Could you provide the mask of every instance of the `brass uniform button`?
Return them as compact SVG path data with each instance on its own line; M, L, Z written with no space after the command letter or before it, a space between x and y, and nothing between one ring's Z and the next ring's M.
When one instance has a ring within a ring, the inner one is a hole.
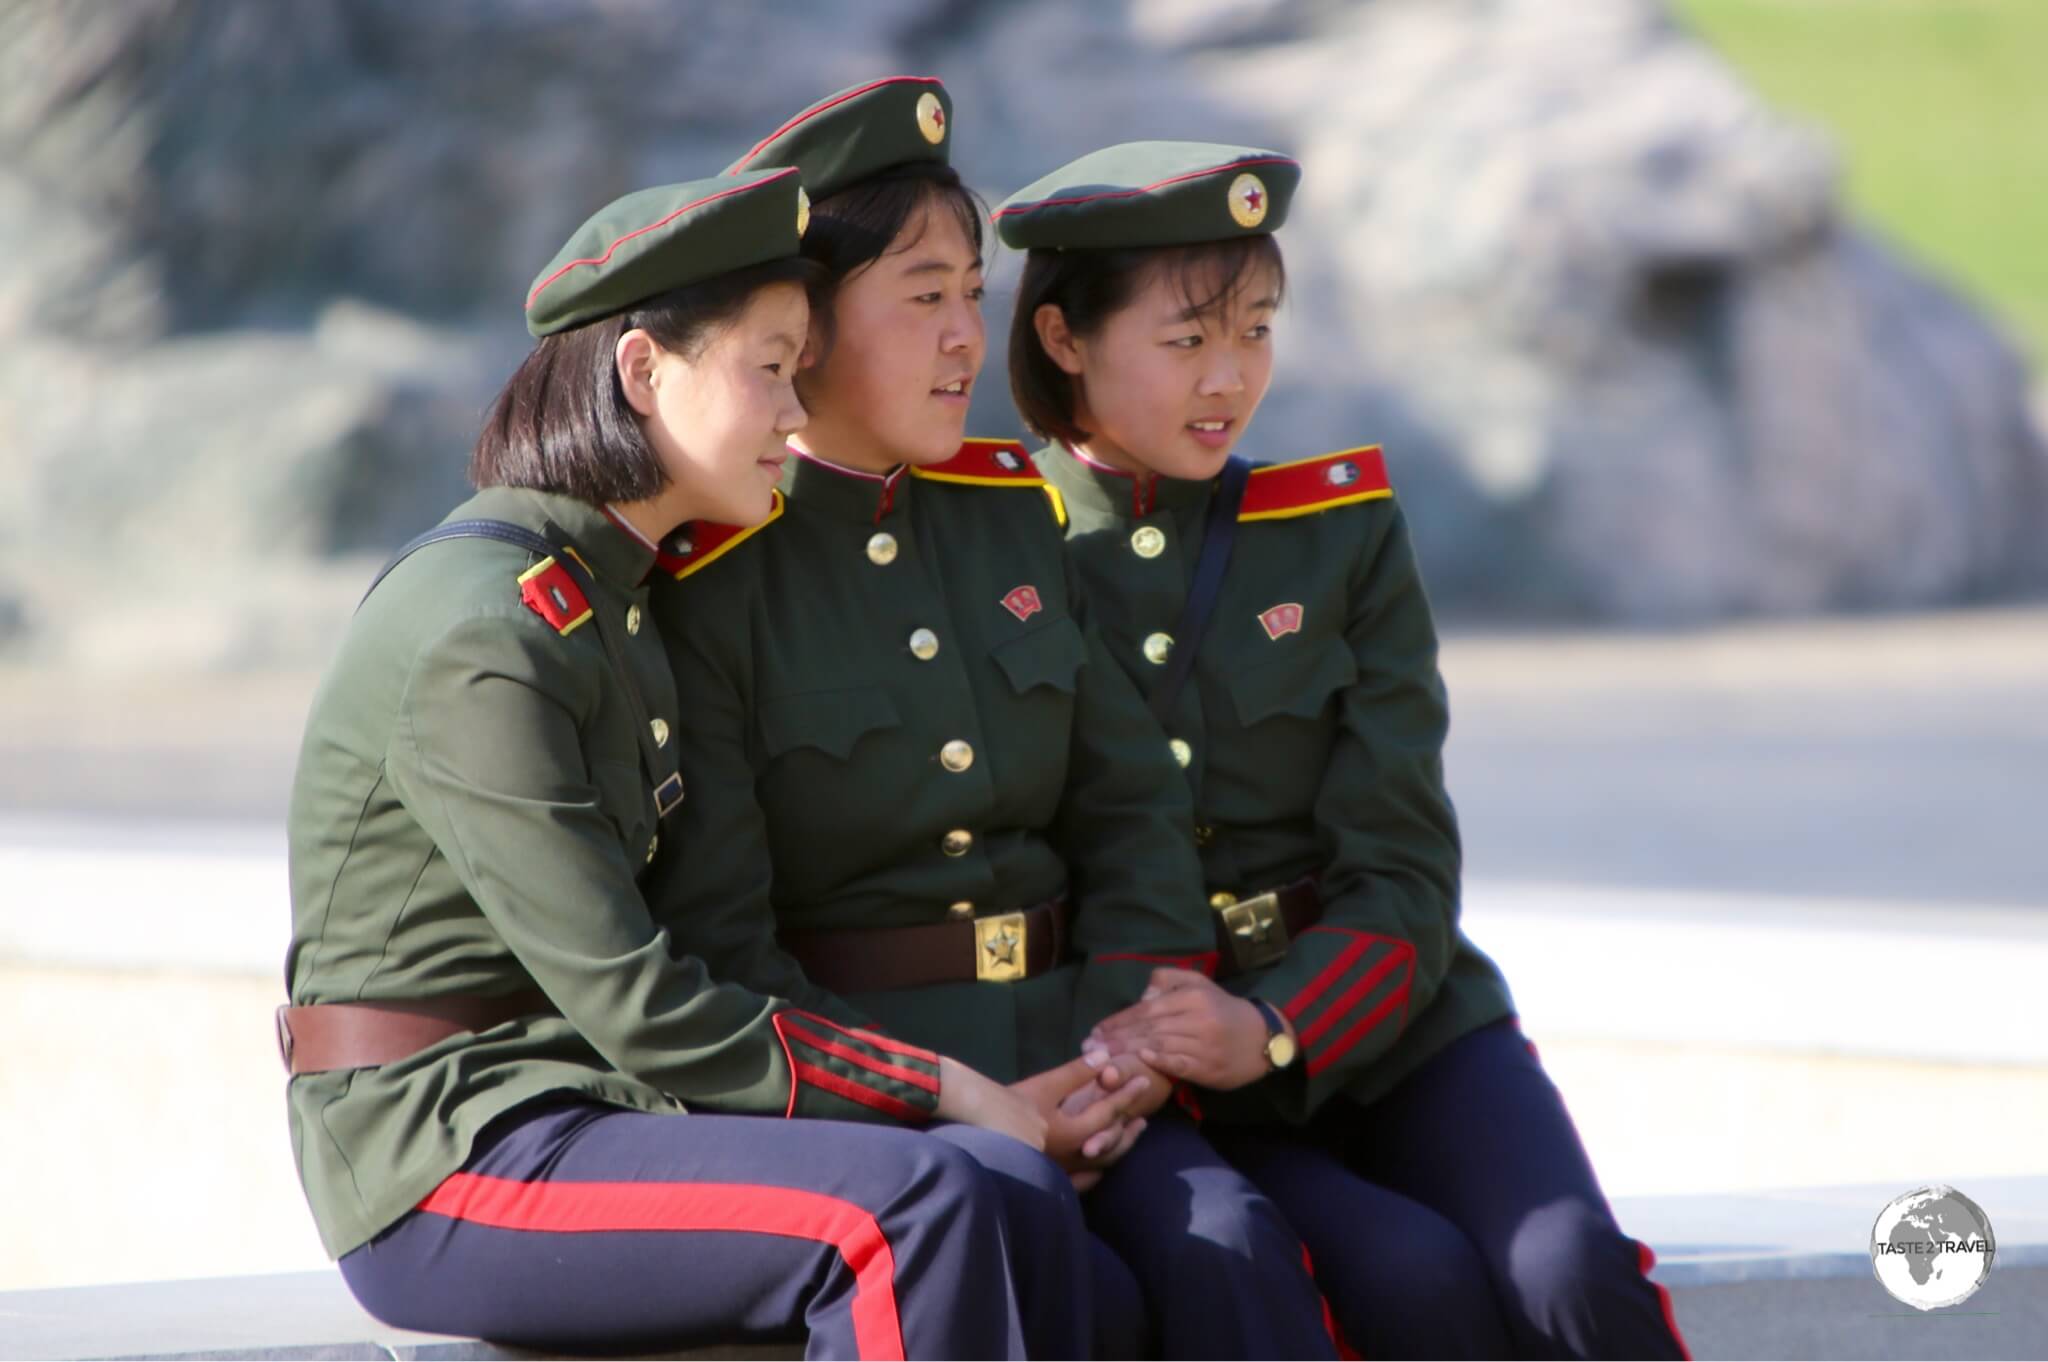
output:
M974 751L969 743L956 739L948 742L942 747L939 754L941 763L946 770L953 773L961 773L970 768L974 759Z
M646 854L646 858L647 862L651 863L655 857L659 842L658 835L650 837L650 842Z
M972 918L974 914L974 904L970 901L958 901L949 906L948 913L951 918L958 920L963 920Z
M1210 894L1209 903L1213 909L1222 909L1232 907L1238 902L1237 898L1233 893L1226 891L1218 891Z
M654 718L649 725L657 747L665 747L670 735L669 725L662 718Z
M971 850L974 841L972 833L964 829L954 829L944 834L941 841L941 850L945 856L957 858L963 856Z
M1194 836L1197 847L1206 847L1213 841L1215 833L1214 827L1210 825L1197 825L1194 830Z
M939 641L937 635L931 629L922 627L913 631L908 640L909 649L914 657L921 661L928 661L935 657L939 649Z
M1158 557L1166 548L1166 535L1157 526L1140 526L1133 534L1130 541L1132 550L1141 558L1150 559Z
M634 604L629 607L626 613L625 622L629 635L637 635L640 630L642 618L642 611L640 605Z
M869 539L866 548L867 557L876 565L888 565L896 559L898 552L898 545L894 536L886 532L878 532Z
M1167 661L1173 645L1173 640L1169 634L1157 632L1145 637L1142 646L1142 652L1147 661L1155 665L1164 665Z
M1174 738L1169 741L1169 748L1178 765L1183 768L1187 768L1191 763L1193 755L1191 745L1182 739Z

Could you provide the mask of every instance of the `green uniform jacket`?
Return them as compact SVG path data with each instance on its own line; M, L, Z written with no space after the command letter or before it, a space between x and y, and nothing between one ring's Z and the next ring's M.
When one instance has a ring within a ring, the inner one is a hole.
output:
M1205 949L1210 942L1187 788L1156 739L1137 693L1078 614L1053 508L1023 449L977 442L941 467L867 476L792 455L780 518L738 540L693 537L682 578L655 591L679 691L683 776L690 791L677 831L694 873L657 907L678 939L721 974L856 1025L871 1023L1007 1081L1073 1058L1087 1028L1143 991L1153 954ZM771 935L777 929L888 929L1019 910L1070 893L1076 962L1024 982L962 982L837 997L810 983Z
M1459 930L1460 840L1440 760L1449 722L1435 630L1403 519L1387 492L1375 450L1257 470L1250 481L1228 573L1168 730L1186 756L1208 888L1245 896L1316 876L1326 905L1320 924L1297 937L1283 961L1230 983L1285 1010L1303 1046L1292 1069L1233 1094L1204 1095L1205 1112L1232 1120L1305 1120L1335 1092L1368 1104L1453 1039L1513 1010L1502 976ZM1167 645L1192 581L1213 483L1133 477L1081 461L1058 445L1037 454L1037 465L1067 502L1069 547L1088 591L1089 608L1114 656L1148 695L1166 671Z
M312 705L288 814L294 930L285 972L295 1005L545 990L562 1015L530 1017L450 1039L383 1067L302 1074L289 1082L290 1123L301 1177L327 1249L338 1257L399 1219L466 1159L476 1133L495 1116L540 1094L565 1093L644 1112L676 1113L688 1106L759 1114L920 1121L937 1105L936 1060L908 1046L843 1034L776 1001L711 978L655 924L644 898L688 869L664 844L630 713L598 628L612 627L652 714L673 724L677 700L641 581L656 555L588 505L566 498L504 488L479 494L450 518L495 518L544 532L551 522L590 568L598 598L587 600L559 565L540 568L523 548L477 538L434 544L405 559L362 605ZM533 588L562 594L530 607L521 596Z

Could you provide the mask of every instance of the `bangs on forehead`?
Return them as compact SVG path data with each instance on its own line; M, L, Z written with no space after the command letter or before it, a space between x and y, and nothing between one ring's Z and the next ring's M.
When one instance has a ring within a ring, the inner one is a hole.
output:
M1285 274L1280 254L1270 235L1159 248L1145 266L1144 286L1163 278L1190 319L1217 320L1235 303L1260 301L1243 296L1260 281L1261 267L1270 267L1273 287L1271 298L1277 304L1285 293Z
M977 266L984 265L986 207L950 167L913 162L871 178L813 204L810 226L800 247L804 255L822 263L835 284L882 257L911 249L923 239L937 213L950 213L973 251Z

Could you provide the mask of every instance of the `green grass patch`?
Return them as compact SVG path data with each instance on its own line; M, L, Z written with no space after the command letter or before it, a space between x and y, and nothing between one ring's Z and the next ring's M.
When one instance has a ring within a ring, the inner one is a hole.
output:
M1679 17L1724 54L1778 107L1821 125L1835 136L1845 159L1847 194L1855 212L1925 265L1989 307L2028 352L2037 370L2048 361L2048 0L1675 0Z

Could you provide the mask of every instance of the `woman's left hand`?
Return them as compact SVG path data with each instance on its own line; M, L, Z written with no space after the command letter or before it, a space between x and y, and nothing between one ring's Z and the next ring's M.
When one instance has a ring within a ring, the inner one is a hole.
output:
M1262 1012L1251 1003L1228 992L1200 973L1163 967L1154 972L1143 1000L1101 1021L1084 1044L1084 1053L1121 1054L1136 1053L1147 1065L1175 1078L1223 1092L1263 1079L1271 1068L1264 1052L1269 1034Z

